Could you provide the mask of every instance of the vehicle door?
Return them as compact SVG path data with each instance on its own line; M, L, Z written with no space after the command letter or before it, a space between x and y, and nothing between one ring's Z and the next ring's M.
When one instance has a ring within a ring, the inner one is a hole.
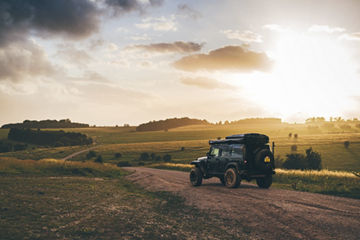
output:
M218 146L212 146L210 150L210 151L208 159L208 170L211 172L218 172L216 171L218 164L218 163L220 160L221 152L221 148Z
M226 145L222 147L221 156L219 158L217 169L218 171L223 172L225 171L225 168L228 162L230 162L231 154L231 152L232 148L230 146Z

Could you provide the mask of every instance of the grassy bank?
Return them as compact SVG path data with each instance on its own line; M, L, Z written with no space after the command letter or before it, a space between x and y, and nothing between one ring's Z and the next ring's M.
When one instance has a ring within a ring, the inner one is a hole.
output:
M338 196L356 198L360 199L360 177L355 176L354 173L342 171L332 171L326 170L316 171L308 170L306 171L277 169L273 179L273 187L277 187L279 188L326 194ZM190 171L192 166L188 164L160 163L151 165L151 167L162 169L166 169L184 171Z

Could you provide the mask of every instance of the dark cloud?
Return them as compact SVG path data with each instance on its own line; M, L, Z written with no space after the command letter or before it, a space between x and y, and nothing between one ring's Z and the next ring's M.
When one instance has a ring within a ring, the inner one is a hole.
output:
M19 81L25 78L32 77L41 76L45 76L53 74L56 72L54 68L48 60L43 50L38 46L30 42L24 42L20 44L14 43L2 49L0 47L0 81L2 80Z
M34 31L38 34L42 35L53 34L62 34L74 38L79 38L88 36L98 29L98 18L99 11L93 1L87 0L14 0L0 0L0 47L5 45L10 42L22 40L26 38L29 31Z
M176 7L178 8L178 12L181 14L183 14L190 17L194 19L198 19L198 18L202 17L201 13L193 9L186 4L180 4Z
M163 2L163 0L149 0L149 4L145 4L138 0L105 0L105 4L111 7L113 10L115 14L120 14L128 12L135 11L143 12L147 7L152 6L161 6Z
M197 54L184 57L174 63L175 67L181 70L187 71L208 70L208 71L217 70L235 70L239 71L248 72L256 70L261 71L268 71L272 65L271 61L265 53L257 52L249 50L246 46L228 46L211 51L207 54Z
M170 52L187 53L200 51L203 45L204 44L200 44L192 42L187 42L177 41L173 43L157 43L145 45L134 45L127 48L128 49L139 49L154 52L162 52L162 53L166 52Z
M215 79L203 77L199 77L193 78L190 77L180 78L181 83L185 84L186 85L194 86L205 89L234 89L234 87L226 83L223 83Z

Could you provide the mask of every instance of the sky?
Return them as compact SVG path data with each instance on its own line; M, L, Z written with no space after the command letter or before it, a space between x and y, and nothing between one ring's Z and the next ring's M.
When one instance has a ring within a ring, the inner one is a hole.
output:
M226 0L222 1L208 0L189 1L162 0L1 0L0 8L0 124L26 120L63 119L104 126L129 124L134 125L149 121L175 117L188 117L206 119L212 122L257 117L278 117L289 122L302 122L309 117L320 116L325 117L360 118L360 1L354 0L291 0Z

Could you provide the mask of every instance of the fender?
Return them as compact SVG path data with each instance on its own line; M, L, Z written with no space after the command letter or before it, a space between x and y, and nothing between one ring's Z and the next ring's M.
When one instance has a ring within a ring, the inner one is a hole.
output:
M225 170L226 170L231 167L235 168L238 172L239 170L239 164L236 162L230 162L225 166Z

